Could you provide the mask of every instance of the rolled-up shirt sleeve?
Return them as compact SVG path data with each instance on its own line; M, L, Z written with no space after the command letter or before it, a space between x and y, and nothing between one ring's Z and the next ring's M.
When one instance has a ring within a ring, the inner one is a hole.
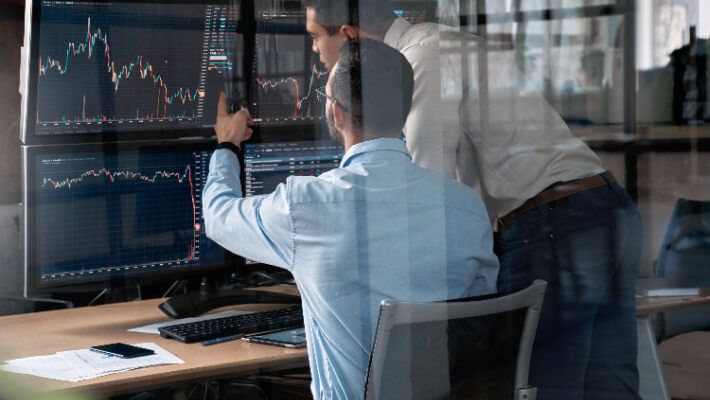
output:
M209 238L228 250L252 260L291 270L293 262L293 238L291 218L289 211L288 193L287 184L280 184L274 192L268 195L244 198L241 189L239 161L234 153L225 149L219 149L214 152L210 162L208 178L204 188L202 199L206 233Z

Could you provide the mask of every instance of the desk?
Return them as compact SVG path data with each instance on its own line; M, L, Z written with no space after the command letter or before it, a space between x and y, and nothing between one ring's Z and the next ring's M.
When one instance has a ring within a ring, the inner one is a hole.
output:
M640 395L643 400L666 400L670 399L663 373L661 361L658 356L655 335L650 322L650 317L653 313L672 309L710 303L710 288L702 288L699 296L675 297L643 297L637 298L636 306L637 314L638 346L638 358L637 362L640 380Z
M52 354L58 351L85 348L92 345L120 341L129 343L154 342L184 360L185 364L146 368L75 383L58 381L22 375L15 375L20 382L42 390L61 390L65 389L84 390L103 395L114 395L158 388L193 381L307 366L307 355L304 349L297 350L254 344L238 340L230 341L212 346L203 346L199 344L185 344L155 335L127 332L128 329L169 319L156 307L163 299L149 300L0 317L0 343L5 344L1 350L3 359ZM655 298L637 298L639 344L639 370L641 378L641 393L644 400L669 399L656 349L655 337L648 318L652 313L673 308L710 303L710 289L703 289L700 296ZM270 305L250 305L230 308L257 310L269 309Z
M52 380L23 375L15 375L21 383L40 390L55 390L72 389L104 395L115 395L153 389L191 381L242 375L265 371L269 371L307 366L307 354L305 349L291 349L250 343L240 340L234 340L211 346L203 346L199 344L186 344L155 335L127 332L127 329L167 320L168 319L157 307L164 299L149 300L0 317L0 351L3 360L22 357L52 354L58 351L85 348L92 345L116 342L136 343L143 342L154 342L184 360L185 364L145 368L75 383ZM270 304L228 307L232 309L259 310L274 308Z
M665 311L670 309L691 306L697 304L706 304L710 303L710 288L701 288L699 296L658 297L643 297L637 298L636 307L637 315L648 315L656 312Z

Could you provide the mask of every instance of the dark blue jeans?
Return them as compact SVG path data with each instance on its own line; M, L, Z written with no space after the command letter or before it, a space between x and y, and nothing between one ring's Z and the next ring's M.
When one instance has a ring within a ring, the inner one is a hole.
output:
M628 194L616 182L604 186L577 193L547 204L542 204L517 216L500 230L496 238L496 251L500 259L499 291L517 290L530 284L536 279L545 279L548 284L532 355L530 371L530 384L538 388L538 399L638 399L637 338L635 318L635 284L642 242L641 218Z

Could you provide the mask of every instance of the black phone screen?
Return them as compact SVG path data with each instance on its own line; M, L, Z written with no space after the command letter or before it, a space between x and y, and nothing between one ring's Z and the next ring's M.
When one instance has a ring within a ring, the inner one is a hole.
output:
M153 350L131 345L123 343L114 343L110 344L89 347L90 350L114 356L125 358L132 358L144 356L151 355L155 353Z

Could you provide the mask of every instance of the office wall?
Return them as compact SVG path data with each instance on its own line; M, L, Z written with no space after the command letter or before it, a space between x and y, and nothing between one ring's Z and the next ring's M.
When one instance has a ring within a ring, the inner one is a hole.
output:
M22 9L19 5L4 3L0 3L0 204L16 203L20 202L20 158L19 145L20 96L18 92L20 49L23 37L23 21L16 18L22 18Z
M26 311L27 304L10 300L1 296L20 294L22 282L22 264L19 226L20 222L20 209L19 204L21 200L20 183L21 179L20 164L19 120L20 116L20 96L18 92L20 51L23 37L23 2L16 0L11 1L0 1L0 315L9 314Z

